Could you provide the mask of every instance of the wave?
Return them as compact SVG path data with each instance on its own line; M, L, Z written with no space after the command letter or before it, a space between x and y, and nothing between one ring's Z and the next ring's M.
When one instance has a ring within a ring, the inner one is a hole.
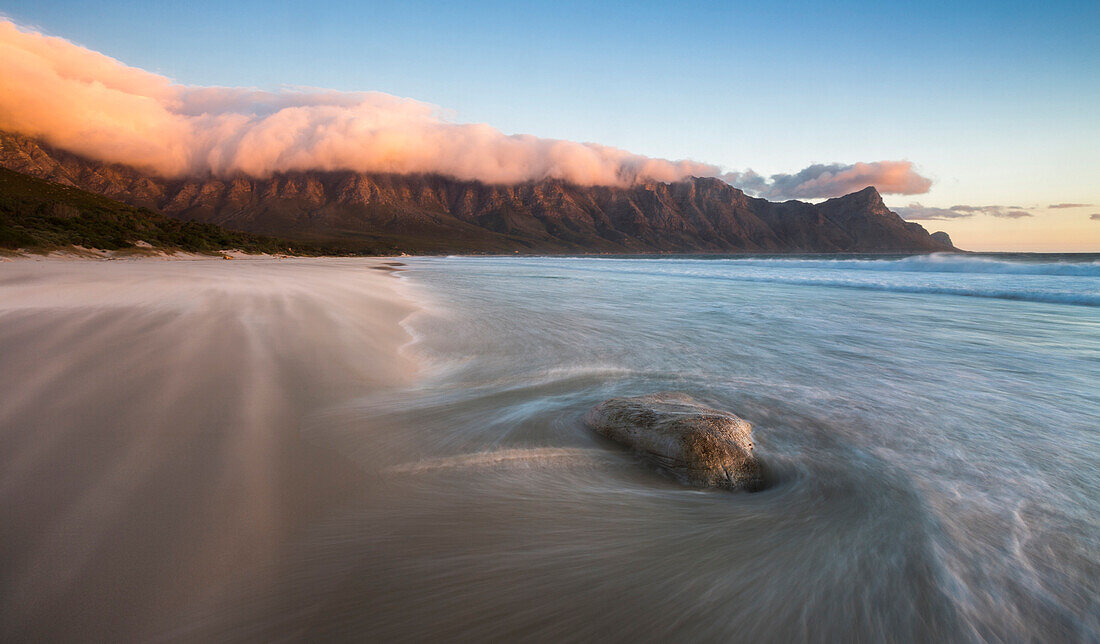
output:
M679 264L726 265L741 267L875 271L931 273L953 273L1100 277L1100 259L1055 260L1035 258L1023 259L1010 259L1002 255L985 255L950 253L934 253L901 257L866 257L856 258L841 256L824 258L820 256L809 257L801 256L780 257L730 256L688 257L681 256L645 257L597 257L581 256L526 258L550 260L610 262L649 260ZM1087 254L1088 258L1097 258L1097 254Z
M1014 289L1002 286L990 286L935 284L909 284L821 278L786 278L778 276L765 277L745 276L737 276L729 278L741 281L809 286L820 286L902 293L963 296L1057 304L1064 304L1100 307L1100 291L1063 291Z
M1100 261L1081 262L1065 261L1010 260L986 256L974 256L949 253L938 253L927 255L911 256L898 259L791 259L729 259L728 261L740 266L754 266L774 268L814 268L836 270L890 271L911 272L958 273L1100 277Z

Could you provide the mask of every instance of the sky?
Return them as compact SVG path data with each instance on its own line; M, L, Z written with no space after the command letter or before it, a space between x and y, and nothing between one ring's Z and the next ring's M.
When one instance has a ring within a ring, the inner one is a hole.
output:
M257 121L257 100L267 109L275 96L315 115L347 106L343 93L384 92L354 97L400 122L424 150L452 146L445 161L418 155L401 162L414 171L427 163L456 175L512 177L499 160L517 164L518 179L540 171L593 182L639 172L661 180L685 172L718 175L770 198L830 196L798 182L811 167L828 173L827 190L844 190L868 175L896 182L882 191L889 207L933 230L946 230L959 247L975 250L1100 251L1100 192L1100 2L879 4L854 2L724 3L314 2L28 2L0 0L0 12L25 31L58 37L146 72L171 84L164 100L176 110L206 99L186 87L251 88L248 138L272 128L268 111ZM179 155L277 171L289 156L284 148L264 158L211 144ZM497 167L468 163L456 142L491 152ZM347 165L349 153L326 139L310 150L326 149L325 162ZM187 121L156 125L190 141L198 122L189 111ZM219 129L240 116L219 93Z

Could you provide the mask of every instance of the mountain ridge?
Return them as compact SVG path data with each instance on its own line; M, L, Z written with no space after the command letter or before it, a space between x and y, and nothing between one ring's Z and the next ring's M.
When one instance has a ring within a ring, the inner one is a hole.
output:
M500 186L436 175L365 174L346 171L316 171L281 173L263 179L249 176L161 178L127 166L94 161L18 134L0 131L0 167L76 187L177 218L217 224L227 228L311 242L336 242L378 252L510 252L579 253L729 252L764 253L805 252L930 252L954 250L950 243L890 211L873 187L815 204L798 201L772 202L755 198L718 179L695 177L672 183L644 182L627 187L580 186L553 179Z
M104 196L0 167L0 250L41 252L79 248L103 251L161 251L171 253L179 251L210 254L231 249L254 253L319 255L328 250L292 244L283 240L241 232L229 231L212 224L174 219L145 208L129 205Z

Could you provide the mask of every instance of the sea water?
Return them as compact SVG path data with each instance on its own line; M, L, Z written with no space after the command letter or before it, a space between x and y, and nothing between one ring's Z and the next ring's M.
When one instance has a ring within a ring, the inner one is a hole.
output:
M369 503L316 533L304 548L291 604L321 602L311 633L423 638L714 641L1025 641L1096 641L1100 636L1100 260L1096 256L935 255L911 257L631 258L463 257L410 259L403 278L420 291L426 308L405 322L416 339L406 350L427 366L416 386L356 401L311 423L314 439L337 447L379 477ZM583 426L582 415L604 398L680 390L753 423L758 455L772 471L772 486L757 494L686 489Z

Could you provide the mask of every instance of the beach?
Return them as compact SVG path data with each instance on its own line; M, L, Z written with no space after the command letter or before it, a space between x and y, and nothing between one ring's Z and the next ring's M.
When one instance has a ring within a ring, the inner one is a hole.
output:
M371 269L382 262L366 260L242 259L94 261L53 258L0 263L0 518L0 639L134 640L162 636L181 626L181 614L205 600L217 601L236 583L258 583L277 566L290 535L365 484L365 475L339 454L303 439L299 430L311 414L351 397L407 384L416 370L399 350L410 339L398 323L414 310L393 276Z
M704 641L752 640L1094 641L1100 633L1100 507L1094 493L1100 468L1100 256L932 255L825 257L423 257L386 259L18 260L0 265L0 639L154 640L159 641L351 640ZM686 487L584 425L585 414L604 399L678 391L750 421L768 485L753 493Z

